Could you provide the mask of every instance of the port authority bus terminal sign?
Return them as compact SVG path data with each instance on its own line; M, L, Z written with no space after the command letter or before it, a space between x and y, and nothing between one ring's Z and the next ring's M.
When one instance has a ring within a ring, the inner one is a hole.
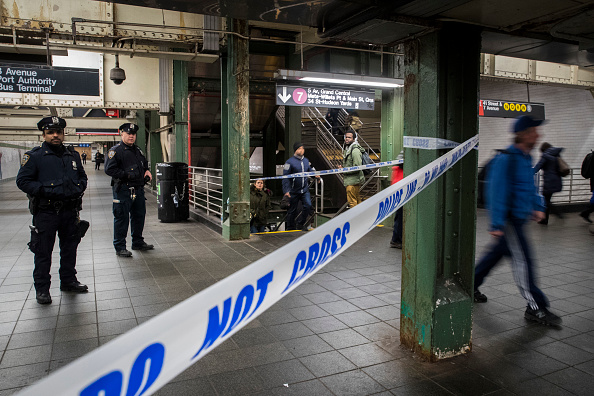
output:
M7 65L0 65L0 92L11 93L45 94L64 95L100 96L99 75L99 69L53 67L49 68L37 67L14 67Z
M374 110L375 94L374 90L364 91L357 91L343 88L294 86L277 84L276 89L276 104L290 106L315 107L340 108L362 110Z
M517 102L513 101L481 99L479 102L479 116L490 117L515 118L524 115L529 115L535 119L544 120L545 118L545 108L543 103Z

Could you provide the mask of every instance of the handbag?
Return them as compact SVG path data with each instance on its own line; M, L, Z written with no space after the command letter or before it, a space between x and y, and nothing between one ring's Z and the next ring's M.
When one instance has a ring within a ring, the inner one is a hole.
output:
M565 177L569 175L570 173L570 168L566 162L559 156L558 158L557 156L558 168L558 173L561 177Z

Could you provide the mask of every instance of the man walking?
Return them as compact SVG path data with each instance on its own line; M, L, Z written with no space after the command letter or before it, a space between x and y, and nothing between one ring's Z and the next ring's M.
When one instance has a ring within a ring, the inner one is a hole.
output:
M131 227L132 245L132 250L150 250L155 247L146 243L142 235L145 221L146 207L144 192L144 184L152 179L147 160L139 147L135 145L138 126L131 123L127 123L120 126L119 130L122 140L108 151L108 158L105 165L105 173L112 177L114 228L114 238L113 242L117 257L131 257L132 253L126 249L126 239L129 223Z
M530 218L540 222L544 217L544 208L542 198L537 193L533 177L532 159L530 153L539 138L537 127L544 121L534 119L529 116L520 116L514 123L515 142L495 158L487 176L487 205L490 215L490 233L496 240L487 253L480 261L475 269L474 292L474 302L487 302L487 297L478 290L487 275L504 255L511 255L513 272L515 281L527 303L525 319L548 325L559 325L562 319L548 310L549 301L535 283L533 258L524 226Z
M283 194L289 198L289 207L286 219L286 230L302 229L306 230L307 225L306 222L310 214L312 207L308 179L307 177L295 177L297 178L282 179ZM306 172L315 171L315 169L304 155L305 151L302 142L297 142L293 144L294 155L286 161L284 166L283 175ZM302 211L296 220L297 211L299 202L302 202Z
M87 156L86 152L83 152L81 155L81 157L83 165L87 164L86 163L86 160Z
M342 165L344 168L362 165L362 154L364 150L357 141L357 133L351 129L345 133L344 138L343 159L343 163ZM343 174L343 182L346 188L347 200L349 208L352 208L361 203L360 190L360 186L365 180L362 169L357 171L349 172Z
M60 242L60 290L82 293L87 293L88 287L77 280L75 267L78 244L88 228L88 223L79 220L83 194L87 186L87 176L84 171L79 155L71 146L67 147L63 145L66 123L64 119L57 117L45 117L38 124L45 142L27 152L23 157L16 181L18 188L27 193L30 200L29 206L33 217L29 247L34 254L35 267L33 274L37 303L42 304L51 304L52 300L50 294L51 277L50 273L52 253L57 232Z

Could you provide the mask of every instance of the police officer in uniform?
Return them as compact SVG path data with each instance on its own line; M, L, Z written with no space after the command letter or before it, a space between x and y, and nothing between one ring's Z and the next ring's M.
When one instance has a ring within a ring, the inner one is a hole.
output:
M79 212L82 208L82 196L87 186L87 176L83 168L80 157L73 147L63 145L64 137L65 120L58 117L45 117L37 124L45 141L42 145L27 152L23 157L16 181L18 188L27 193L30 200L30 210L33 215L31 230L30 250L35 254L34 260L35 266L33 274L37 303L49 305L52 301L50 294L50 272L52 253L57 232L60 242L60 290L82 293L88 292L88 287L78 282L75 269L78 244L88 228L88 222L79 220Z
M150 250L155 247L146 243L142 235L145 221L146 206L144 192L144 184L152 179L147 160L139 147L135 145L138 126L132 123L124 123L119 129L122 141L111 148L108 152L105 168L105 173L112 177L114 226L114 245L117 256L126 257L131 257L132 253L126 249L126 238L129 222L131 227L132 245L132 250Z

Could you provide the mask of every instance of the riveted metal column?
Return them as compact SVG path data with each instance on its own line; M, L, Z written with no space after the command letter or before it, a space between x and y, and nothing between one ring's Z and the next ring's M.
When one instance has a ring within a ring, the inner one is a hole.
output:
M301 131L302 133L301 118L301 107L295 106L285 106L285 128L284 135L285 161L294 155L293 144L301 140L302 138ZM290 55L285 57L288 67L291 69L296 70L300 69L300 60L298 56L294 55Z
M146 114L146 110L137 110L136 117L136 123L139 129L138 129L136 141L136 145L141 148L146 153L147 143L147 135Z
M228 56L222 82L223 91L221 97L224 103L222 117L222 151L223 183L226 187L223 191L223 198L228 215L223 222L223 237L230 240L249 238L249 197L249 72L248 40L237 35L246 37L248 33L248 25L246 20L228 19L228 30L237 33L228 35Z
M395 160L402 149L403 137L403 114L404 110L403 95L403 88L397 88L389 90L382 90L381 117L381 161ZM390 166L382 168L382 175L389 176L391 170Z
M156 164L163 161L163 153L161 143L160 133L150 133L160 127L160 119L159 115L157 111L150 111L148 117L149 143L149 154L150 170L153 177L151 184L153 189L156 188Z
M401 326L400 333L402 344L431 360L437 360L468 352L471 347L472 301L476 221L476 181L477 155L474 150L404 207L405 222L402 279ZM453 24L446 24L442 30L409 42L405 46L404 129L406 136L436 137L462 142L478 133L477 105L480 57L480 29ZM409 174L443 154L446 150L422 150L407 148L405 152L405 173Z
M174 107L175 114L174 117L175 124L174 128L175 140L175 152L173 156L176 162L188 163L188 132L187 128L188 114L188 108L187 104L188 96L188 81L187 62L173 60L173 85Z

